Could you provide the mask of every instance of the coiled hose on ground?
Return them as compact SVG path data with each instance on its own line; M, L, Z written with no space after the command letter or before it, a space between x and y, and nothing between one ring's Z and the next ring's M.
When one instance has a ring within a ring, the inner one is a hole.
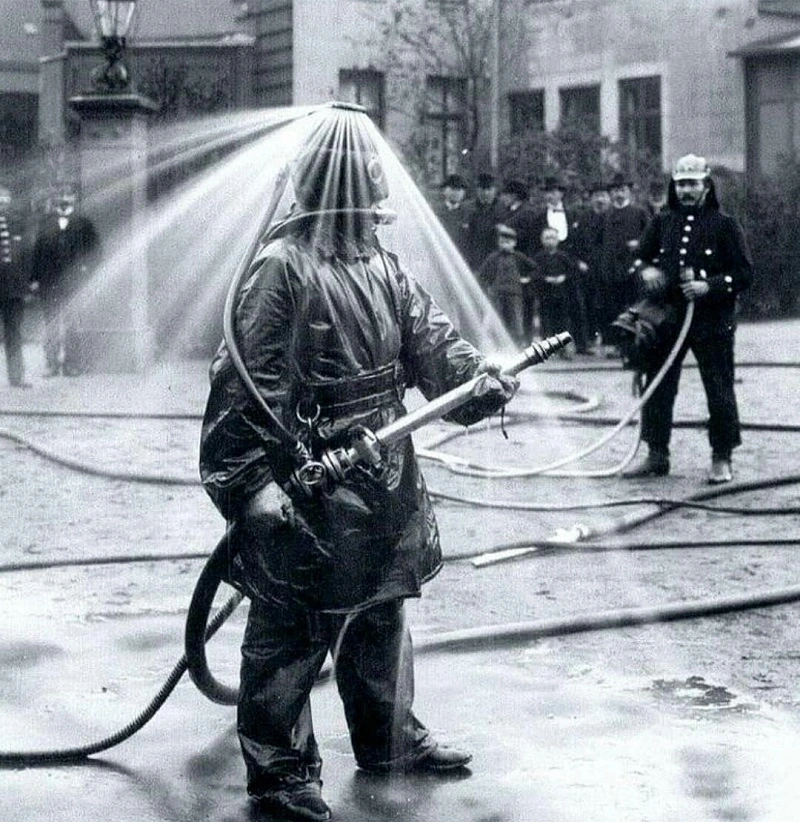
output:
M186 650L151 703L127 727L97 742L67 749L0 753L0 766L44 765L79 761L126 741L153 718L187 670L197 687L210 699L221 704L235 704L238 690L218 682L208 668L204 645L241 603L242 595L237 592L208 621L229 555L229 534L225 535L210 556L199 578L187 615L185 640ZM453 631L416 643L419 651L472 651L531 642L541 638L701 617L800 601L800 586L738 596L670 604L652 608L619 609L555 620L546 620ZM794 514L794 509L747 509L704 505L701 500L800 482L798 474L754 483L737 484L701 492L681 501L650 497L558 507L562 510L644 503L659 505L657 512L625 518L600 531L581 527L577 539L530 541L500 546L483 556L483 565L538 550L634 550L733 544L729 541L712 541L648 543L596 543L583 540L625 532L683 506L738 513ZM106 477L161 484L195 485L197 481L176 477L111 472L59 456L14 433L0 429L0 436L28 447L37 454L72 469ZM433 492L437 496L462 502L531 510L554 510L554 506L478 501ZM0 566L0 572L72 564L69 560L50 563L22 563ZM613 436L628 425L650 395L643 396L635 409L615 424ZM800 545L800 539L743 540L740 544ZM525 472L525 476L539 475L589 454L588 449L578 455L542 469ZM176 556L143 555L126 561L147 561L178 558ZM102 557L78 561L83 564L121 561ZM609 435L592 448L592 453L611 439ZM473 554L447 557L451 559L475 558ZM680 339L673 350L676 355L684 339ZM508 471L487 474L508 477ZM198 552L180 556L198 558Z
M177 663L157 695L145 709L123 729L99 741L72 748L36 751L0 752L0 766L13 767L46 765L80 761L119 744L132 736L153 718L187 670L203 693L214 701L223 704L235 704L237 690L218 682L208 668L204 645L240 604L242 597L238 592L231 596L209 621L210 612L229 556L227 533L212 553L201 574L191 601L186 623L186 652ZM444 633L415 643L418 652L475 651L530 643L536 639L724 614L800 601L800 585L739 596L667 604L657 607L617 609L559 619L543 620L468 629ZM742 483L716 488L692 496L696 499L717 497L784 485L800 483L800 474L757 482ZM679 507L671 503L654 513L620 521L613 530L623 533ZM656 544L603 544L582 543L579 550L635 550L661 547ZM800 540L771 540L757 543L779 545L800 544ZM555 550L562 547L574 550L575 545L546 542L541 546ZM692 547L692 543L673 542L662 547ZM743 539L735 544L756 544ZM696 545L714 544L703 541Z

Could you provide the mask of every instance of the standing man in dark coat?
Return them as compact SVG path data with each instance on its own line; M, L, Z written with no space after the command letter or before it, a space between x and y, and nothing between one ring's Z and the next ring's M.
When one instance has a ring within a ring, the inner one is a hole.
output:
M519 180L511 179L505 183L500 195L501 207L501 223L513 229L516 234L516 250L522 266L520 273L523 295L523 333L526 340L531 340L535 337L536 293L534 278L535 264L532 259L540 247L540 237L536 235L538 222L534 211L528 201L529 187ZM531 262L526 266L526 258Z
M649 222L649 215L645 209L633 203L630 182L621 174L616 174L610 185L611 207L605 217L603 231L601 286L605 292L601 302L605 314L600 318L604 345L615 345L616 339L611 324L624 309L636 301L638 288L632 265L637 256L640 238Z
M309 694L328 653L336 648L336 677L357 765L366 772L443 772L461 769L472 758L468 753L440 745L413 712L413 655L403 613L403 599L420 595L422 585L441 568L441 550L434 514L409 436L383 450L380 465L359 465L330 487L307 495L286 482L297 461L284 436L296 438L318 459L322 450L347 444L357 428L379 429L406 413L401 399L406 385L414 385L430 399L489 369L482 355L460 335L431 298L377 241L374 207L389 195L367 116L337 110L307 139L291 169L297 205L284 230L267 242L254 261L234 307L240 349L258 393L275 418L270 420L240 379L225 344L211 365L211 389L202 430L200 465L204 488L238 535L232 578L251 601L242 655L237 729L247 770L247 791L258 805L292 818L324 822L331 814L321 795L321 757L313 732ZM517 381L487 373L486 393L450 416L466 425L500 409L516 390Z
M559 247L564 252L574 254L577 240L577 213L565 207L564 200L565 187L555 175L545 178L542 187L542 191L546 206L537 213L535 229L537 235L540 239L537 251L543 249L541 242L542 231L546 228L553 228L557 232Z
M100 250L99 239L93 223L86 217L76 213L76 194L66 189L56 200L43 219L34 247L32 280L38 285L45 323L45 339L44 346L47 376L75 376L86 372L89 352L84 351L79 326L79 311L74 302L79 291L86 283L97 261Z
M467 258L473 272L479 275L482 264L497 249L497 226L500 221L500 205L497 193L497 187L494 176L488 173L480 173L477 178L475 199L468 208L467 230L468 242L468 253Z
M674 403L678 389L682 362L689 349L696 357L707 399L709 414L708 435L712 452L709 483L716 484L732 480L731 453L741 442L739 418L734 390L734 342L736 297L752 283L752 267L741 229L735 219L720 212L713 182L705 158L688 155L677 161L669 187L667 212L656 215L642 239L637 264L642 285L651 298L673 306L681 322L688 302L694 303L695 313L686 343L675 362L643 409L642 437L650 450L644 462L627 474L632 477L664 476L670 471L669 448ZM662 363L657 362L648 367L647 378L650 382Z
M18 217L12 210L12 197L10 189L0 184L0 318L2 325L8 384L15 387L29 387L24 378L24 367L22 343L22 324L24 313L24 301L29 292L29 277L23 250L23 231Z
M611 204L607 183L598 181L591 184L588 190L590 204L578 216L575 231L574 253L580 267L589 345L593 346L601 340L601 318L607 315L601 303L605 293L601 286L603 230L606 216Z
M434 210L439 220L444 227L458 250L463 257L468 258L470 242L468 232L469 215L465 200L467 185L463 177L458 174L450 174L444 181L441 188L442 199Z

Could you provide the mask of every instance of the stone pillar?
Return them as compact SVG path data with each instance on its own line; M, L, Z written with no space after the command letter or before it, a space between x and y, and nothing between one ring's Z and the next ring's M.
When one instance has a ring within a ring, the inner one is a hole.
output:
M97 284L81 324L85 349L89 354L90 370L98 372L134 372L143 370L152 359L152 332L149 319L149 284L145 210L147 181L147 118L157 105L137 93L80 95L70 99L69 104L80 115L79 160L82 211L94 224L101 242L101 262L94 276Z
M42 19L40 67L40 86L38 111L40 143L46 146L59 146L64 144L64 77L65 62L64 41L65 14L63 0L41 0L43 14Z

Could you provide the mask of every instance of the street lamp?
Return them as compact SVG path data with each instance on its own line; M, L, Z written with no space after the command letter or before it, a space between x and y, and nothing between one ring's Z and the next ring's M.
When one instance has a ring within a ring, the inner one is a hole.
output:
M106 61L104 66L96 68L92 74L92 80L96 88L103 93L118 93L126 91L129 86L129 72L122 58L126 43L126 37L134 17L136 6L136 0L90 0L96 29Z

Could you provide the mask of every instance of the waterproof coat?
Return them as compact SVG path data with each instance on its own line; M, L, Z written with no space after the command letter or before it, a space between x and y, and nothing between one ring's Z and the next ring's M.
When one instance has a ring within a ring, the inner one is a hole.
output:
M302 235L279 238L267 245L257 257L240 292L235 317L237 339L244 360L258 390L286 428L308 445L315 457L326 448L345 445L355 425L377 430L405 413L402 401L404 387L414 385L429 400L470 379L483 361L478 351L462 337L424 289L402 271L396 258L373 243L331 250ZM311 591L310 603L321 610L349 610L389 599L419 595L421 585L441 568L441 550L433 511L409 436L385 450L380 467L358 466L342 481L310 499L294 497L286 511L288 532L243 548L238 582L247 595L276 600L285 583ZM204 486L225 518L236 521L247 498L272 480L283 486L294 465L288 449L246 391L223 344L211 366L211 388L202 431L200 470ZM465 425L497 410L474 401L450 416ZM311 560L287 534L312 533L316 547ZM317 415L311 427L302 421Z

